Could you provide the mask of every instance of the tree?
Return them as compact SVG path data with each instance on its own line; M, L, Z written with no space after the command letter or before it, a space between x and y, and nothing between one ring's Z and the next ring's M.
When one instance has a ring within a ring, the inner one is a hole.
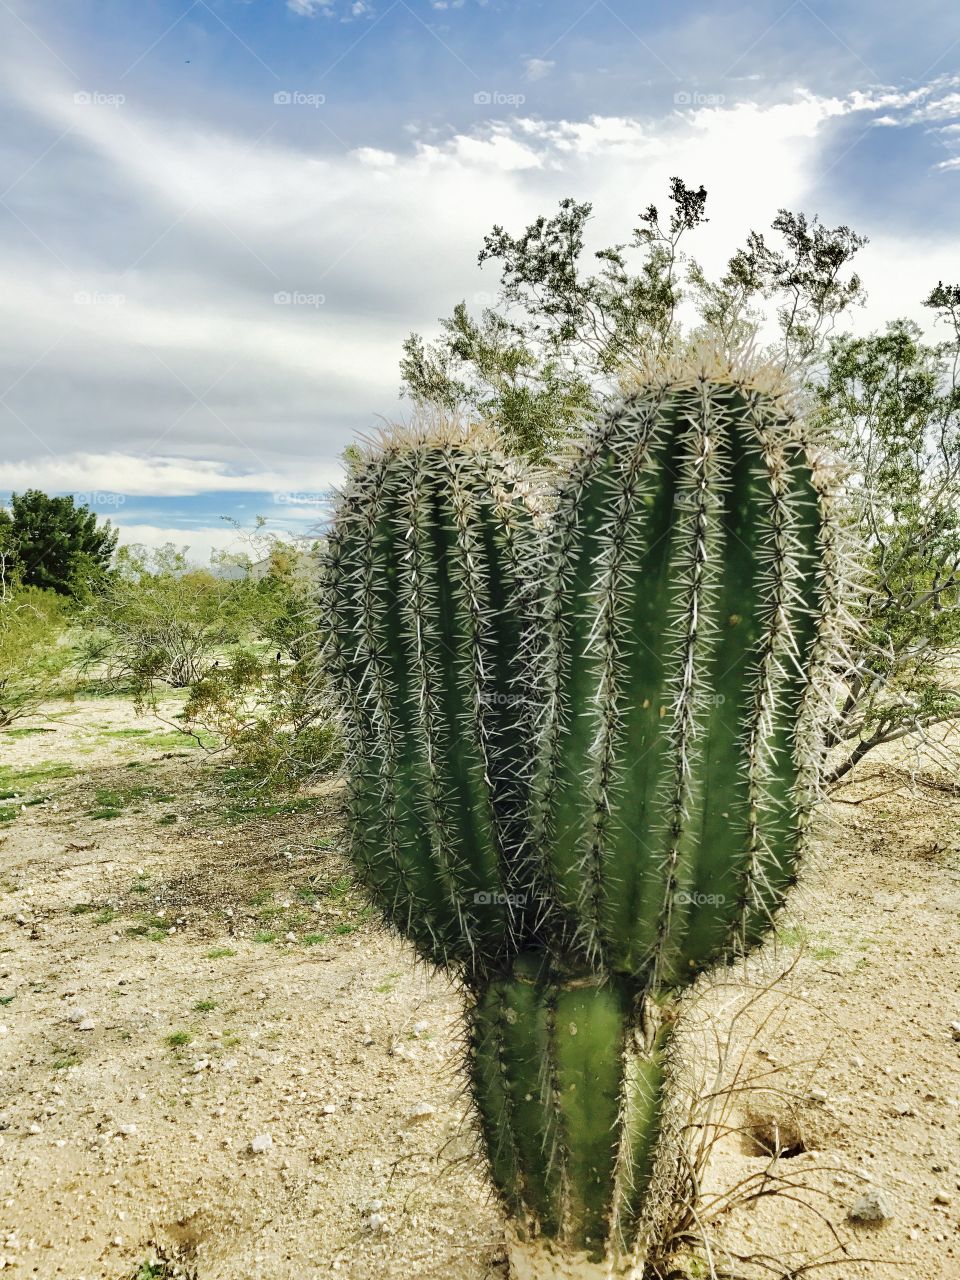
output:
M665 219L653 203L642 212L627 241L594 252L595 271L585 261L586 233L593 205L564 198L553 218L539 217L517 237L496 225L486 237L478 261L500 263L500 288L496 306L485 308L476 320L461 302L441 325L441 336L430 345L414 333L404 343L401 365L404 393L423 406L496 422L508 451L541 460L578 429L579 422L616 394L623 373L708 331L733 345L755 337L766 304L772 304L780 337L772 354L785 368L796 369L812 362L840 314L863 299L859 276L844 271L865 240L844 226L829 230L816 219L781 209L772 225L783 247L771 246L760 233L750 232L745 246L733 255L723 276L713 283L682 248L685 238L706 221L706 188L692 188L677 176L670 180L670 210ZM680 321L680 306L689 295L701 325L685 333Z
M405 343L402 367L406 393L425 406L497 421L508 450L541 459L575 430L582 416L602 409L631 367L708 336L731 348L766 339L765 355L804 387L813 415L849 471L850 518L865 555L861 626L833 739L840 756L833 779L843 777L875 746L960 720L960 693L943 673L960 649L960 439L960 286L939 284L926 300L949 335L935 347L923 343L919 330L902 320L867 339L835 335L842 317L865 299L862 282L850 266L866 239L844 225L828 229L817 218L781 209L771 225L776 239L752 230L716 280L683 252L686 237L706 220L706 191L673 178L667 219L650 204L625 243L594 252L595 271L587 263L585 246L592 205L566 199L552 218L540 217L516 237L497 225L486 238L478 260L498 262L501 272L499 299L476 321L461 302L432 345L413 333ZM692 303L696 321L684 329L679 313L685 300Z
M957 678L960 636L960 286L937 285L925 302L951 330L948 340L934 346L924 343L918 326L902 319L889 324L885 333L865 338L838 337L830 344L825 381L816 388L819 425L830 436L852 470L849 492L864 551L862 625L833 742L845 746L831 779L840 779L875 747L920 731L934 750L929 733L936 725L960 724L960 682Z
M315 625L319 544L306 538L291 540L268 531L264 517L258 517L253 532L247 534L232 520L237 532L246 538L251 554L232 559L249 573L255 564L262 575L249 583L243 598L244 626L240 642L232 648L226 660L211 669L193 685L182 716L187 729L205 729L229 747L238 765L251 771L265 787L291 788L337 764L342 753L337 720L330 706L318 659L323 640Z
M23 584L57 592L62 595L75 595L107 572L119 536L109 522L99 523L96 514L84 505L76 506L72 496L51 497L38 490L31 489L19 495L13 493L9 511L0 511L0 532L12 556Z
M665 227L654 204L647 207L629 241L596 252L599 270L588 275L582 262L592 205L564 198L554 218L540 217L517 238L498 225L486 236L478 261L501 263L500 309L485 308L479 321L470 318L465 303L457 304L451 317L441 321L441 340L428 346L417 333L407 337L401 367L405 392L417 402L495 420L508 450L539 460L573 434L582 418L596 407L604 378L609 378L639 346L666 345L672 340L675 314L682 294L678 281L681 237L704 220L706 189L690 190L676 177L671 182L672 212ZM631 255L642 257L638 272L630 273Z
M54 592L16 586L6 590L0 598L0 730L7 728L18 719L36 713L45 701L68 692L65 677L75 657L67 637L70 621L67 603Z
M338 749L337 729L316 676L313 563L312 549L266 534L262 518L249 540L251 555L220 555L211 570L190 565L182 552L170 544L151 553L140 547L121 547L115 572L85 611L90 629L85 663L111 682L123 682L139 704L166 718L161 698L168 689L184 689L188 696L170 726L206 742L212 734L220 750L228 748L239 765L254 770L264 786L291 786L335 762Z
M246 581L232 581L190 564L182 552L169 543L151 553L142 547L124 546L118 553L115 573L106 581L86 610L91 632L87 664L104 663L109 679L127 682L140 702L152 703L156 685L187 689L215 666L224 647L237 641L242 630L242 596L248 589Z
M749 231L746 246L733 254L720 280L711 283L697 264L691 266L690 278L696 288L698 309L705 330L717 336L732 347L753 339L764 318L762 304L773 299L779 339L766 354L785 371L804 374L814 365L842 313L863 302L865 296L859 274L853 273L845 280L843 272L867 241L844 224L830 231L816 218L780 209L771 226L782 237L783 249L772 248L761 233Z

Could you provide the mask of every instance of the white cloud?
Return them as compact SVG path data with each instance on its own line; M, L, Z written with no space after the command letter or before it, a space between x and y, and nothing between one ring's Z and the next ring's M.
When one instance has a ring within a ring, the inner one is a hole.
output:
M707 185L709 222L691 244L709 272L719 269L750 227L766 228L780 206L818 212L810 194L822 180L832 125L846 116L879 110L899 123L919 112L945 141L958 139L947 119L951 87L843 98L808 95L769 105L747 102L698 107L659 119L612 115L551 122L524 116L514 107L470 130L411 142L395 152L365 145L343 154L325 140L297 147L269 134L256 141L176 115L151 115L131 100L120 110L75 104L72 87L26 67L7 67L6 84L42 138L64 137L7 198L44 244L7 222L0 244L0 394L15 383L0 411L5 456L0 485L178 494L246 488L302 487L326 469L355 432L396 413L400 343L410 328L430 333L458 299L496 288L495 270L476 268L476 248L495 221L515 231L568 195L594 202L589 249L623 240L648 201L663 203L670 175ZM956 233L887 238L835 207L819 210L830 223L849 220L874 239L862 262L872 306L857 326L902 313L923 316L918 297L956 258ZM123 299L101 305L75 303L77 292Z
M343 469L335 459L306 460L291 466L285 471L234 471L220 461L156 455L130 455L118 451L105 454L79 452L64 456L44 456L20 462L0 461L0 490L21 491L28 487L37 487L46 491L82 493L106 492L134 496L189 496L215 492L260 492L283 493L322 490L339 481Z
M391 152L372 147L360 147L351 152L362 164L373 168L394 167L397 162L397 156Z
M554 61L533 57L527 59L525 65L526 78L532 82L541 80L547 77L556 65Z
M319 13L329 16L333 10L333 0L287 0L287 6L291 11L300 16L312 17Z
M172 526L163 526L139 522L123 523L122 518L113 522L119 532L119 545L142 545L152 550L172 542L178 549L186 547L186 556L191 562L208 565L213 552L250 553L249 543L240 535L232 533L226 525L202 526L188 529Z

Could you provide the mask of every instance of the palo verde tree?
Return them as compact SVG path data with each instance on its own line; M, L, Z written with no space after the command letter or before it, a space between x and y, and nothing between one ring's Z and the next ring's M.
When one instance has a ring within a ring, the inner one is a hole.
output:
M898 320L883 334L859 340L836 333L845 315L864 298L863 284L851 265L866 239L844 225L831 229L802 213L779 210L770 235L753 230L714 280L685 252L688 239L706 219L706 192L672 179L668 217L650 205L625 243L588 255L585 242L592 206L565 199L554 218L539 218L517 237L497 226L486 238L479 261L500 264L499 302L474 320L462 303L431 346L414 334L407 341L402 367L407 395L475 420L494 419L507 450L541 460L578 430L584 415L610 404L633 365L707 337L731 348L757 342L765 332L767 360L805 383L809 403L848 471L847 497L859 540L869 550L862 565L861 625L835 735L837 780L876 746L918 732L934 754L941 749L935 730L957 721L958 511L960 504L960 445L958 441L960 287L940 283L926 301L948 334L941 344L925 343L916 327ZM516 381L505 375L504 349L491 336L510 332L510 370L522 370L524 404L538 404L542 417L516 416ZM693 312L693 324L684 329L679 315Z
M123 546L117 555L116 570L87 606L88 642L87 664L99 667L109 680L125 682L139 702L152 705L159 687L186 688L203 678L221 660L224 648L236 642L243 626L243 603L247 584L230 580L189 562L184 549L167 544L151 552L141 546Z
M864 338L841 337L830 343L824 381L815 389L820 428L832 438L852 470L848 492L864 545L861 623L840 717L831 740L844 746L832 775L839 780L875 747L919 732L929 753L942 754L952 773L956 770L955 755L943 751L937 729L960 725L960 287L938 284L926 300L950 335L935 346L924 342L919 326L903 320L889 324L885 332Z
M708 354L663 356L578 444L543 516L531 498L531 478L504 457L488 434L444 427L391 433L354 469L329 534L322 614L346 727L353 862L376 902L430 963L452 969L468 991L467 1071L482 1145L507 1216L512 1273L522 1280L641 1276L659 1252L664 1208L677 1192L669 1142L670 1048L677 998L698 973L757 945L796 876L820 775L843 571L839 539L818 451L795 418L777 372Z
M540 461L577 433L586 418L617 398L622 377L652 358L678 350L687 339L707 335L732 348L753 337L764 307L774 307L780 339L771 361L791 371L812 359L840 314L863 298L859 277L846 269L865 240L845 226L830 230L814 219L782 209L772 224L779 240L771 245L762 233L751 232L744 247L734 254L721 278L713 283L686 251L687 240L707 220L705 187L692 188L675 176L670 183L670 208L666 214L650 203L625 241L588 253L586 241L593 205L565 198L554 217L539 217L516 237L498 225L486 236L478 261L500 266L497 304L472 317L464 302L457 305L433 344L412 333L404 344L401 366L404 393L417 403L475 420L494 421L506 451ZM685 299L696 305L700 332L684 332L680 317Z

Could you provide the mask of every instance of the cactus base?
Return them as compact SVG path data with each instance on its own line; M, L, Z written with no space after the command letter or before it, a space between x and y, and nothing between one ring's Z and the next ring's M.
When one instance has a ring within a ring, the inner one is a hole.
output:
M547 1239L521 1240L513 1230L508 1228L506 1240L510 1280L642 1280L643 1268L627 1260L615 1261L610 1260L592 1261L586 1252L568 1253L557 1248L556 1243Z

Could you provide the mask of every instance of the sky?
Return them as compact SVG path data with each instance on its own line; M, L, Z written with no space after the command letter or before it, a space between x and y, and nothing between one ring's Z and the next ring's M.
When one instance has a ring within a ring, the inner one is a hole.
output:
M496 267L476 265L484 234L497 222L516 233L567 195L594 202L591 248L624 240L649 202L665 202L669 177L707 186L709 219L689 246L708 271L719 271L750 228L766 229L781 206L850 226L871 239L857 263L870 297L850 327L865 333L902 314L927 323L921 300L939 279L960 281L960 10L945 0L780 0L721 5L683 0L175 0L0 0L0 499L29 487L76 495L120 527L122 541L187 546L196 560L239 543L227 517L246 527L260 514L278 531L315 528L347 443L411 411L399 395L400 344L412 329L431 337L458 300L477 310L495 297Z

